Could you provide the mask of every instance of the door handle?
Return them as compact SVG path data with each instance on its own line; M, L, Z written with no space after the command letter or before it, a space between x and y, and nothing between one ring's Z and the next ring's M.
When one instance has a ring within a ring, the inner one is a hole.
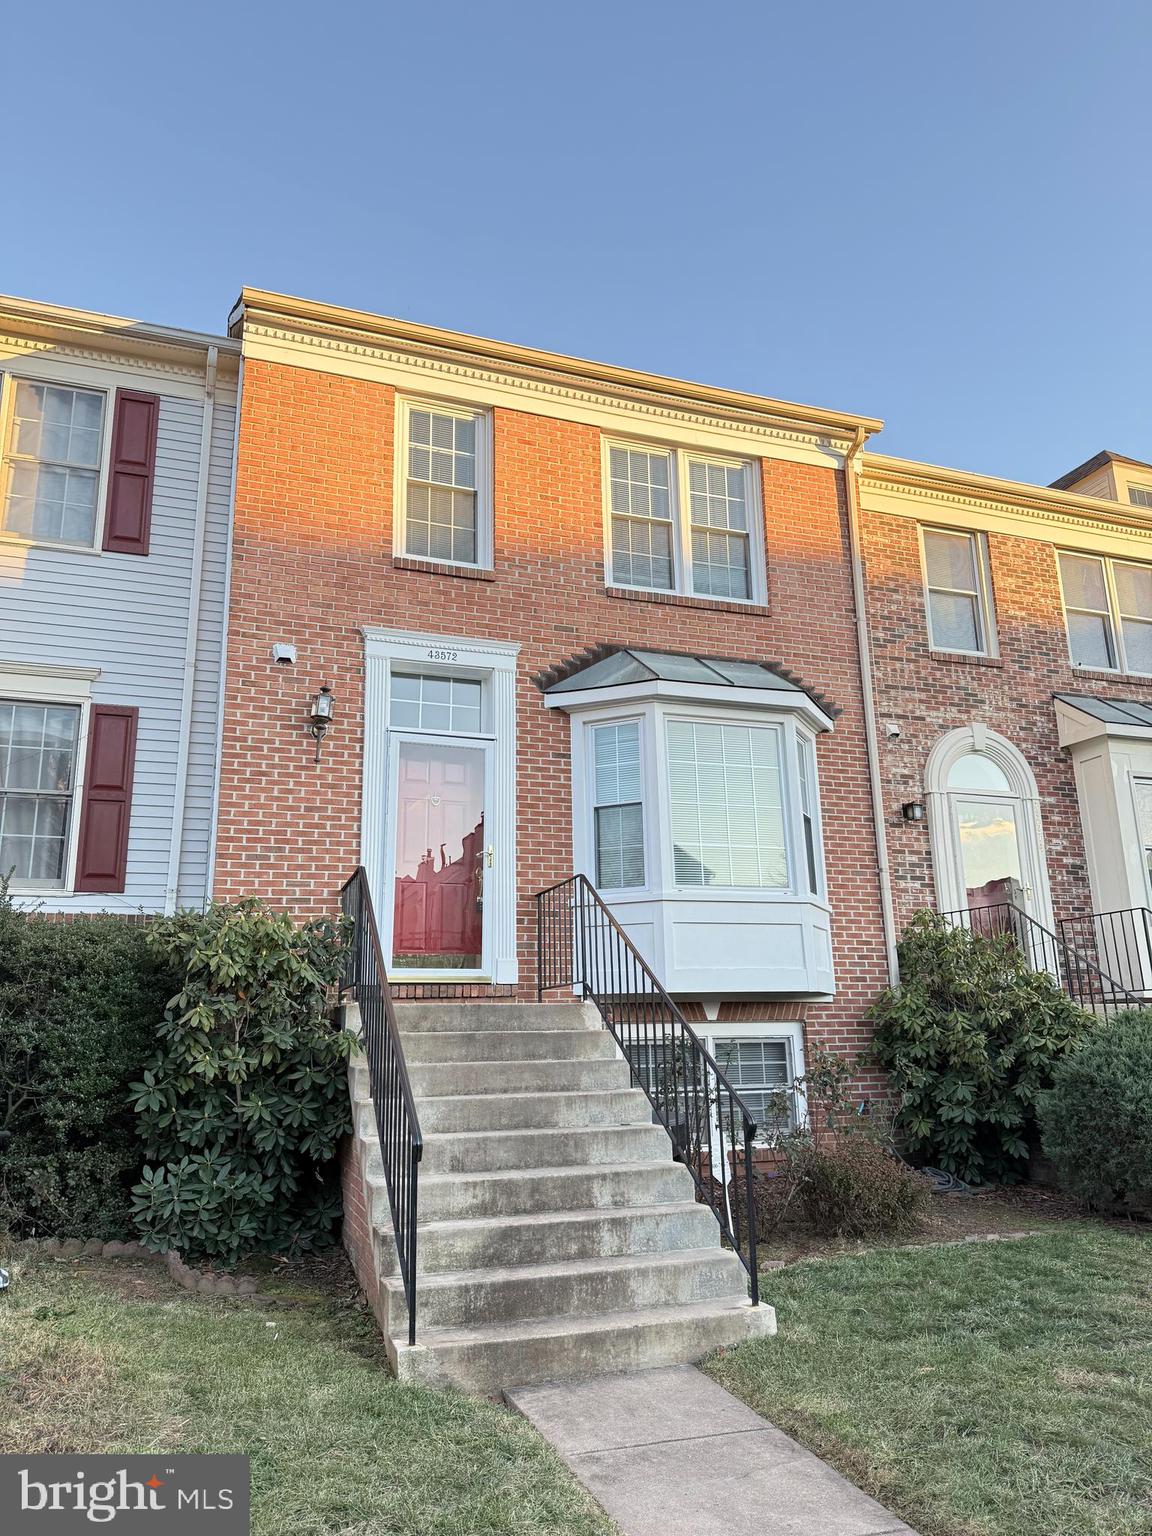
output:
M487 849L486 856L488 868L492 868L494 860L494 846L490 844Z

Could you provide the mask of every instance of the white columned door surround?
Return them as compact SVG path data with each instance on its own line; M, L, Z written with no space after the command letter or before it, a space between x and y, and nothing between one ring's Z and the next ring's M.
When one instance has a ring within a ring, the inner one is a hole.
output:
M930 752L925 771L925 796L937 905L939 912L961 911L969 906L954 800L974 798L976 792L951 790L948 782L952 770L967 754L985 755L1008 780L1009 793L987 795L989 802L1001 800L1014 810L1027 912L1048 928L1053 928L1053 910L1038 790L1034 775L1022 753L1013 744L980 722L954 729L940 738Z
M393 905L392 874L388 864L394 787L389 782L390 742L389 709L392 671L397 667L427 675L479 679L484 685L484 718L478 735L444 734L444 742L464 745L470 740L489 742L491 826L486 839L493 849L491 868L485 871L484 894L485 953L490 959L490 975L447 971L405 972L404 983L490 980L493 984L512 985L518 980L516 929L516 669L519 644L365 627L365 699L361 858L367 873L385 949L390 947Z

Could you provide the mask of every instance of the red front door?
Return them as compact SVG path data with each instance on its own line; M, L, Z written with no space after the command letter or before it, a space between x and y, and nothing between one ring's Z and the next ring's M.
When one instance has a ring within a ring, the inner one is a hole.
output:
M399 741L396 759L394 910L392 966L396 969L482 969L485 775L485 749L427 742Z

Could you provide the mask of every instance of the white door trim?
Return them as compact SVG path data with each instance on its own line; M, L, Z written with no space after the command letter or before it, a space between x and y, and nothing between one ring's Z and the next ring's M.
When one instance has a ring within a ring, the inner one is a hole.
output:
M391 791L389 780L389 691L392 665L398 662L430 672L472 675L486 679L491 720L485 721L484 736L491 736L491 828L487 839L494 849L493 869L485 871L485 943L492 962L489 979L496 985L512 985L518 981L516 921L516 673L519 644L442 635L365 627L365 705L361 837L361 858L378 913L389 912L388 826ZM475 975L441 972L421 974L420 981L476 981ZM477 738L461 736L444 738L471 745ZM415 974L406 974L405 983L416 981Z
M1041 923L1052 930L1054 920L1038 788L1032 770L1018 748L980 722L949 731L937 741L929 755L925 771L925 795L937 906L940 912L961 910L967 906L966 888L960 861L959 842L954 830L953 795L969 799L1010 799L1020 809L1017 822L1023 874L1033 893L1027 909ZM1006 774L1011 790L1010 796L994 791L948 791L948 776L957 760L968 753L985 754Z

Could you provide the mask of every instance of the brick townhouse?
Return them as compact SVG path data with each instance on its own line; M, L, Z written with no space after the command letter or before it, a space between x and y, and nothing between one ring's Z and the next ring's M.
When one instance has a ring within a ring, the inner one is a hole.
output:
M580 870L589 876L682 1007L725 1046L741 1085L753 1093L803 1068L803 1026L828 1045L861 1045L863 1011L887 977L848 542L845 458L879 422L691 384L246 289L232 320L244 357L215 894L258 893L299 911L325 909L359 863L369 874L394 991L401 997L535 996L535 893ZM319 690L329 688L334 718L317 752L303 725Z
M892 886L899 922L924 905L968 914L990 908L983 925L1003 926L1005 902L1022 911L1032 947L1049 970L1074 973L1083 959L1138 996L1151 986L1147 922L1152 833L1152 465L1104 452L1044 488L867 454L862 481L862 531Z

